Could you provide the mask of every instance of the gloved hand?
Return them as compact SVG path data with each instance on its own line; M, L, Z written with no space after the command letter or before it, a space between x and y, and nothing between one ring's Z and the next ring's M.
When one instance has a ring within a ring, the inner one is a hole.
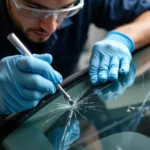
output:
M118 73L122 74L126 74L129 72L129 68L130 64L132 58L131 53L134 49L134 44L132 40L127 36L119 32L113 31L112 31L108 33L105 39L96 43L95 44L92 51L92 55L90 61L89 73L90 77L91 83L97 85L95 84L104 83L108 81L108 80L113 81L117 79L118 77Z
M6 57L1 60L0 61L0 113L3 114L8 114L14 112L18 112L35 107L39 102L39 100L43 97L48 93L51 94L55 93L56 90L55 85L61 83L62 81L62 76L56 71L52 68L50 64L52 61L52 56L48 54L39 55L35 54L33 56L26 56L18 55Z
M99 100L105 101L116 100L114 99L118 98L118 96L122 95L128 87L132 86L135 80L136 69L135 65L131 63L130 69L128 73L126 74L128 75L121 76L119 80L118 78L118 80L103 88L99 89L97 88L94 90L96 94L101 99Z
M66 133L64 137L63 144L62 141L63 136L64 132L64 129L66 128L62 127L58 127L52 131L48 131L47 136L49 140L52 144L54 146L54 150L67 150L72 143L79 137L80 133L79 123L78 120L73 120L68 128L67 127Z

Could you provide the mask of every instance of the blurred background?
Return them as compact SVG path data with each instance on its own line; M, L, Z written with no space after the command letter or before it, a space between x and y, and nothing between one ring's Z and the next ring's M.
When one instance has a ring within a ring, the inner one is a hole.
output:
M105 36L107 32L103 29L98 28L94 25L92 24L90 27L90 29L88 35L88 39L83 52L80 58L78 65L78 71L83 70L83 69L88 67L89 63L89 60L90 58L93 45L96 41L102 40Z

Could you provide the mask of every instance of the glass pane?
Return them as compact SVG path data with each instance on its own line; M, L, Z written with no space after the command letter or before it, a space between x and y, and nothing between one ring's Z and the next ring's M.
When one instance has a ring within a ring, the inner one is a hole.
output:
M149 150L150 144L150 132L149 128L150 124L150 72L150 63L149 59L150 57L149 48L148 48L135 54L134 57L129 74L125 76L120 76L116 82L105 85L94 86L90 85L88 73L81 75L68 83L64 87L76 103L71 107L61 94L59 92L54 96L47 96L40 105L38 109L36 108L29 113L27 113L21 117L21 119L15 121L19 123L22 118L27 118L18 128L14 127L15 130L7 136L4 137L3 144L6 150L43 150L47 150L51 149L58 150L109 150L120 150L124 149L131 150L142 150L140 149ZM10 127L4 126L5 131L9 130ZM35 110L39 110L35 114ZM4 130L0 132L4 134ZM46 101L49 101L48 105ZM33 115L30 115L32 111Z

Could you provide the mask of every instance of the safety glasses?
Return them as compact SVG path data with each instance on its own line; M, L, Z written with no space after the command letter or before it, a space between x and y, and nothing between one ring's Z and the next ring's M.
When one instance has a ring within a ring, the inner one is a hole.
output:
M31 5L27 4L25 0L12 0L19 14L25 17L26 18L35 20L39 20L50 17L50 16L54 16L56 19L61 20L65 19L66 18L71 17L78 13L80 9L84 6L84 4L83 0L77 0L74 5L73 3L69 8L68 8L57 10L52 10L42 9L34 8L33 5Z

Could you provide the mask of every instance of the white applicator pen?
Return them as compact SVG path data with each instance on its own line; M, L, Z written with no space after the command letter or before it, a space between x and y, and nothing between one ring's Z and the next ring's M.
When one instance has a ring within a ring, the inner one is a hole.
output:
M23 55L33 56L30 52L18 38L14 33L12 33L8 35L7 38L16 48L19 52ZM73 102L70 95L62 88L60 84L58 84L57 87L62 94L63 94L66 100L68 100L70 105L73 105Z

